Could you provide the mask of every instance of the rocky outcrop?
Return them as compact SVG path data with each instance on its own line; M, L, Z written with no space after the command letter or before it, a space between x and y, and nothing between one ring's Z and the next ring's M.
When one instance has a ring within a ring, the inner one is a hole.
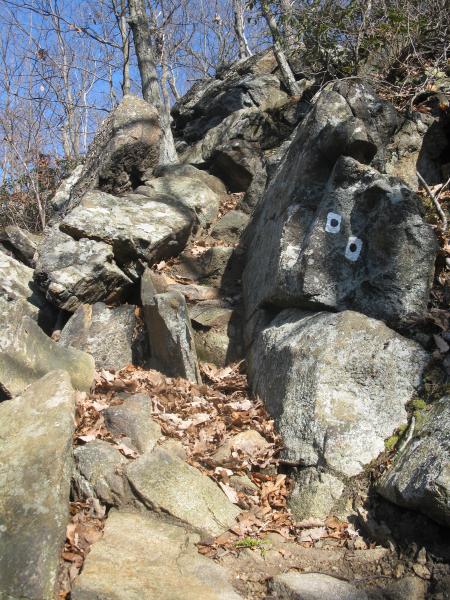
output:
M38 249L38 257L34 275L34 279L39 288L45 292L46 298L56 306L67 311L74 312L82 303L94 303L100 301L105 301L109 303L117 303L120 298L132 284L131 279L115 264L112 246L104 242L84 238L76 241L68 235L60 231L57 226L47 230Z
M170 174L147 181L145 186L141 186L136 189L136 194L148 195L150 198L154 198L155 194L164 195L168 195L174 198L182 205L187 205L195 215L197 221L200 226L204 227L211 223L217 216L219 208L219 196L205 182L201 181L197 178L192 178L188 176L183 176L179 174L173 175L168 175Z
M132 489L136 495L147 508L169 514L196 529L205 532L209 535L216 536L227 530L234 522L240 511L236 506L232 504L216 484L208 477L172 453L157 447L150 452L147 452L128 466L126 474Z
M9 225L0 230L0 242L6 249L11 251L15 258L33 269L34 266L34 259L37 247L39 237L14 225Z
M323 600L325 597L328 600L368 600L368 595L362 590L358 589L349 583L322 573L300 573L296 571L291 571L275 577L271 584L271 590L275 593L275 597L280 600Z
M199 360L221 366L240 360L243 356L242 339L242 316L237 311L213 302L203 301L189 308L189 313L193 327L195 346Z
M33 280L33 270L4 252L0 250L0 299L10 303L14 302L20 304L22 313L26 314L38 322L45 328L52 324L54 317L51 307L47 303L44 296L37 285Z
M291 501L291 507L300 518L310 516L320 496L321 517L326 516L343 490L343 482L359 473L384 450L384 442L398 427L407 422L406 403L410 401L420 383L423 370L430 359L419 345L400 336L380 322L351 311L339 313L309 313L287 308L258 336L253 349L250 364L254 391L261 397L270 413L275 419L284 444L283 457L290 463L314 469L315 473L326 473L325 479L308 471L299 473L298 484Z
M19 394L30 384L39 379L47 373L56 369L62 369L68 372L74 388L83 391L89 391L94 379L94 362L91 356L83 352L70 348L63 348L49 338L29 316L23 316L16 306L5 301L0 298L0 394L9 397Z
M92 305L86 304L80 306L66 324L61 333L59 342L61 346L76 348L92 355L97 369L118 370L132 363L137 353L133 357L133 347L136 346L135 333L136 326L135 307L131 305L124 305L110 309L103 303L99 302Z
M66 211L77 205L86 192L94 188L113 194L118 194L133 189L141 180L143 173L150 168L154 168L159 163L159 145L161 133L158 114L155 108L142 99L132 95L127 95L105 120L97 132L88 152L81 175L71 189L69 200L62 206L62 210Z
M395 457L393 465L383 475L377 485L378 492L389 500L402 506L420 511L446 526L450 526L450 467L449 463L450 449L450 397L446 396L418 414L413 436L406 446Z
M151 274L148 270L142 279L141 294L145 326L147 331L151 357L153 367L172 377L183 377L195 382L201 382L200 370L198 365L192 329L185 300L182 294L175 290L157 294L151 279Z
M72 592L72 600L86 600L90 598L114 598L118 600L130 600L134 598L154 598L160 600L238 600L240 597L233 589L227 578L225 570L214 562L199 554L195 545L200 539L198 535L188 532L182 527L168 522L161 517L154 514L143 515L134 513L120 512L112 510L108 518L104 536L92 549L86 561L83 571Z
M115 260L118 266L130 276L137 279L143 271L143 265L150 264L177 254L184 248L196 218L194 211L183 201L169 194L149 191L145 194L130 194L121 198L99 191L86 193L80 204L66 216L60 226L61 231L80 241L84 238L100 241L111 245Z
M403 181L383 175L386 147L397 126L397 116L392 106L378 99L368 87L358 82L341 82L320 94L312 110L299 127L291 144L266 192L252 224L247 266L244 275L244 293L248 317L262 305L293 306L335 310L354 309L396 325L407 323L425 311L431 284L437 247L434 232L422 219L420 203Z
M0 598L20 598L49 599L55 597L61 550L66 536L71 468L72 440L75 404L73 391L68 374L63 371L53 371L34 383L20 396L0 404Z

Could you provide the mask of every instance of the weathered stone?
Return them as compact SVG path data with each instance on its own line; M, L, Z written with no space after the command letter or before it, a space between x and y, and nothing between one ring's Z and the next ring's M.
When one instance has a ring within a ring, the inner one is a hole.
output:
M85 353L71 348L63 348L48 337L30 317L24 316L19 320L12 320L19 316L14 307L3 301L0 304L0 390L9 397L19 394L30 384L42 377L47 373L56 369L63 369L69 373L74 388L84 391L89 391L94 379L94 362L92 357Z
M227 190L223 182L218 178L210 174L206 171L197 168L192 165L180 163L176 164L161 165L155 168L152 173L148 172L148 178L143 179L146 185L148 181L152 181L155 177L174 176L181 176L200 181L208 186L215 193L220 196L226 194Z
M60 308L73 312L83 303L92 304L99 301L117 302L132 282L128 276L118 268L114 261L112 247L104 242L87 239L76 241L56 228L52 228L47 230L38 249L38 258L34 278L39 287L45 291L47 299Z
M377 487L379 493L392 502L408 508L418 510L442 524L450 527L450 396L446 396L432 405L429 409L420 413L418 417L413 437L402 451L395 457L392 467L385 472L379 481Z
M123 397L123 404L111 406L102 412L106 426L113 436L117 438L124 436L130 439L135 449L140 453L151 450L162 435L160 426L152 419L152 408L149 396L145 394L134 394Z
M307 313L293 309L288 309L281 312L275 319L258 337L252 350L250 372L253 388L265 403L269 412L275 419L284 444L284 458L292 463L331 471L333 477L344 479L358 474L384 450L384 440L407 421L406 405L419 386L422 373L430 358L418 344L400 336L380 322L351 311L339 313ZM319 485L312 480L309 493L315 486L322 497L325 489L323 482ZM334 482L330 489L333 499L336 495Z
M308 467L298 471L293 477L294 481L294 487L290 496L288 504L292 512L298 520L313 518L325 519L331 513L338 508L338 504L345 488L343 481L329 473L322 472L315 468Z
M253 457L262 454L270 448L272 445L255 430L247 430L237 434L230 438L218 448L211 458L214 464L223 464L233 460L234 457Z
M131 500L132 496L123 473L128 460L113 445L101 440L95 440L83 446L75 448L74 453L75 468L72 479L72 492L75 499L83 501L89 498L96 498L108 506L120 506Z
M242 322L240 313L235 310L206 302L201 302L189 308L189 313L193 327L195 345L199 360L222 366L238 360L243 357L242 338Z
M57 190L54 195L50 201L50 203L54 211L59 212L63 207L67 205L70 199L72 189L79 180L83 172L84 166L80 163L67 178L63 179Z
M242 232L244 231L249 221L249 216L244 212L237 210L231 210L215 223L211 230L211 236L226 243L233 244L238 243Z
M296 571L292 571L278 575L274 578L271 584L271 590L276 593L276 598L280 600L325 600L368 600L368 596L364 591L359 589L347 582L321 573L300 573Z
M152 363L152 367L172 377L182 377L195 382L201 382L201 378L197 358L191 325L185 300L182 294L175 290L160 294L154 294L151 288L152 285L150 279L144 278L141 287L141 294L144 320L147 331Z
M141 514L112 511L108 517L103 538L93 546L87 558L80 576L77 580L71 595L74 600L138 600L142 599L175 600L239 600L240 596L233 589L228 580L226 571L213 561L199 554L195 545L199 540L199 536L185 531L182 527L168 522L153 514Z
M136 189L136 194L148 195L152 198L155 194L172 196L179 202L189 207L196 216L199 224L204 227L212 222L217 216L219 208L219 197L205 182L187 176L175 175L165 175L167 176L157 178L147 181L145 186L141 186Z
M425 310L433 272L436 242L432 229L422 221L420 202L401 180L390 178L362 164L371 161L381 169L388 139L394 126L391 112L382 101L377 101L370 90L357 81L353 87L348 83L345 97L333 89L321 93L313 109L300 125L292 142L265 194L253 223L247 265L244 276L244 294L249 317L260 306L269 304L338 309L351 308L396 324L408 322Z
M70 194L70 198L63 208L68 210L77 204L86 192L96 187L113 194L118 194L131 189L140 183L143 173L147 170L156 166L159 161L159 150L161 132L157 110L142 99L132 95L126 95L119 104L103 122L96 134L87 154L82 173L78 180L73 186Z
M69 515L68 508L70 485L72 440L75 403L69 376L64 371L53 371L34 383L18 398L0 403L0 597L5 600L21 598L47 600L55 597L61 549L64 543Z
M127 469L127 476L133 490L138 498L150 509L166 512L197 529L214 536L224 532L232 525L239 511L212 480L176 456L157 447L134 461Z
M11 303L16 301L20 301L23 311L37 321L41 322L50 320L50 312L45 299L33 279L33 270L0 250L0 298Z
M17 226L10 225L3 228L0 232L0 241L6 248L11 250L16 259L30 267L34 267L34 257L36 252L38 236L22 229Z
M383 597L389 600L425 600L427 596L427 582L415 576L407 576L397 581L388 583L388 585L383 590Z
M59 342L61 346L70 346L93 355L97 369L118 370L133 362L133 352L134 336L136 324L135 307L131 305L123 305L119 307L110 309L103 303L98 302L93 305L84 305L80 306L62 330Z
M142 272L145 264L151 264L179 253L184 247L190 234L192 226L195 221L195 214L188 205L170 195L154 192L147 195L131 194L121 197L117 197L98 191L86 193L79 205L65 217L60 226L61 230L77 239L88 238L102 241L112 245L115 261L132 279L137 279Z

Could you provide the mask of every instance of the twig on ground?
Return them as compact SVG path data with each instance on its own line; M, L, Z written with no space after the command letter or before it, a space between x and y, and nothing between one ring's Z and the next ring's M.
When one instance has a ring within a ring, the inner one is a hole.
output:
M446 190L450 183L450 178L444 183L436 193L433 193L423 177L417 170L416 172L417 176L420 182L423 186L430 197L439 215L442 222L441 230L445 233L447 230L448 222L447 217L439 202L439 198L442 193Z

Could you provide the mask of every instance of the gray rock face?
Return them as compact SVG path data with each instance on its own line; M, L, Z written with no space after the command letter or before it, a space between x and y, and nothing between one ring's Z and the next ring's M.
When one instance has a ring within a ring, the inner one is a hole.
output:
M183 204L188 206L196 216L199 224L204 227L213 221L217 216L219 208L219 196L205 183L197 178L193 178L177 174L175 175L167 175L147 181L145 186L141 186L136 189L137 194L147 195L151 198L158 194L166 194L173 197Z
M63 346L69 346L87 352L93 356L97 369L118 370L133 362L133 349L134 335L136 324L135 307L131 305L123 305L116 308L110 309L103 303L98 302L93 305L83 305L78 308L62 330L59 343Z
M271 584L271 590L276 593L276 598L280 600L325 600L367 600L368 596L365 592L342 580L320 573L300 573L296 571L292 571L276 576Z
M94 545L85 562L81 576L77 579L72 595L73 600L93 600L97 598L112 600L139 600L143 599L174 600L239 600L240 596L233 589L228 580L226 571L213 561L199 554L195 545L200 539L198 535L186 532L184 528L168 522L154 514L143 515L112 510L108 517L103 538Z
M112 406L102 411L106 427L116 439L123 436L129 439L132 447L141 453L151 450L162 435L161 428L152 418L152 409L150 397L145 394L136 394L129 396L125 396L123 404Z
M239 242L240 236L245 229L249 221L249 216L244 212L237 210L231 210L215 223L211 230L211 236L216 239L221 240L226 243L234 244Z
M206 171L197 168L192 165L180 163L179 164L161 165L157 167L150 173L148 175L148 179L144 182L151 181L156 177L163 177L168 175L188 177L195 180L200 181L205 184L214 192L220 196L227 193L226 187L220 179L210 174Z
M241 359L243 355L242 340L242 317L237 311L207 302L201 302L188 309L193 327L195 346L199 360L217 365L222 367L230 363Z
M132 95L127 95L101 125L89 149L82 173L72 188L69 201L62 207L66 211L76 205L86 192L96 187L112 194L118 194L131 189L139 183L145 171L156 166L159 161L159 146L161 133L157 110L142 99Z
M32 234L16 226L10 225L0 231L0 241L6 248L11 250L15 257L20 261L30 267L34 267L34 256L36 252L38 236Z
M22 396L0 404L0 597L6 599L31 598L40 600L54 598L61 550L65 540L70 486L72 440L74 417L74 394L67 372L53 371L29 387Z
M216 484L206 476L173 454L157 447L134 461L127 469L127 477L135 494L148 508L168 513L195 528L214 536L224 533L233 523L240 510L232 504Z
M253 388L265 403L268 410L275 419L285 447L284 456L289 462L330 472L339 480L357 475L384 450L384 440L407 421L406 405L419 385L422 372L430 358L419 345L400 336L380 322L351 311L339 313L307 313L287 308L257 338L252 351L250 370ZM339 486L329 480L327 484L334 497ZM313 479L308 490L314 485L322 495L324 486Z
M142 273L144 264L150 264L175 255L183 249L190 234L192 226L196 219L195 214L189 206L173 196L149 191L148 195L130 194L121 198L97 191L86 193L79 205L65 217L60 226L61 230L82 242L82 238L90 238L91 242L97 240L111 245L117 265L135 280Z
M191 89L181 100L177 102L172 111L176 134L190 143L203 137L208 130L217 125L226 117L232 113L245 108L257 108L262 111L272 107L276 107L286 103L288 96L281 88L280 78L273 74L277 66L273 53L269 51L252 57L234 65L222 73L219 79L204 80L194 85Z
M342 86L321 93L313 109L301 125L274 178L267 189L252 226L248 262L244 275L244 295L249 317L261 305L297 306L309 308L354 309L395 324L404 323L425 311L433 273L436 243L432 228L423 222L418 200L401 180L387 177L363 164L370 162L382 169L386 145L395 125L394 116L382 101L377 101L370 90L358 83L347 84L344 91Z
M83 172L84 166L82 165L78 165L69 176L62 181L53 197L50 201L50 203L55 212L59 212L65 206L69 203L71 193L72 189L79 180Z
M118 300L124 292L132 283L131 279L122 271L118 268L114 261L112 247L106 243L83 238L77 241L60 231L56 227L47 230L38 250L38 258L34 278L39 287L44 290L48 300L58 307L73 312L83 303L94 303L100 301L114 302Z
M420 511L444 525L450 526L450 397L446 396L434 404L420 416L412 438L408 444L395 458L393 465L381 478L377 487L379 493L389 500L402 506Z
M69 373L74 388L83 391L89 391L94 378L94 362L91 356L81 351L70 348L62 348L47 336L29 316L23 316L17 306L0 299L0 390L8 397L14 396L20 393L29 385L51 371L58 369L63 369Z
M10 303L17 302L21 304L23 311L36 321L46 321L50 319L49 308L43 295L36 284L33 280L33 270L4 252L0 250L0 298Z
M89 498L96 498L108 506L120 506L130 500L132 496L123 474L128 461L113 445L101 440L95 440L83 446L77 447L74 451L74 457L75 467L72 479L72 492L75 499L83 501Z
M182 377L195 382L201 382L201 378L197 358L191 325L184 296L179 292L175 290L155 295L150 276L144 275L141 291L144 321L147 331L152 362L155 368L172 377Z

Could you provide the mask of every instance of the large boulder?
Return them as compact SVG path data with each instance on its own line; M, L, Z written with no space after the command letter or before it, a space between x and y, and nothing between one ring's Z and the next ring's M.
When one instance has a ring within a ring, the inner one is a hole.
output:
M217 216L219 208L219 196L204 182L196 178L177 174L173 175L168 174L164 176L147 181L145 186L141 186L136 189L136 194L149 195L150 198L155 197L155 193L160 194L166 194L173 197L190 208L196 216L199 224L204 227L211 223Z
M71 596L73 600L87 600L96 598L122 600L136 600L140 598L166 600L239 600L240 596L234 591L223 568L213 561L199 554L195 545L200 541L199 536L154 514L141 514L112 511L107 518L104 536L91 550L87 558L80 576L76 581Z
M269 50L238 62L220 73L216 79L205 79L195 84L175 105L172 110L174 121L175 135L191 143L203 137L208 130L217 125L226 117L232 113L242 109L251 108L257 108L261 111L287 103L288 95L282 89L282 84L279 77L273 73L277 70L277 64L273 52Z
M96 191L85 194L80 204L66 216L60 226L60 230L81 241L85 238L111 244L115 260L119 267L136 280L143 271L144 265L151 264L175 255L184 248L196 219L195 212L182 200L169 194L149 190L146 195L132 194L122 197L116 197L100 191Z
M389 500L407 508L418 510L442 524L450 527L450 397L446 396L432 405L417 416L414 434L404 449L397 454L391 467L383 475L376 486L380 494Z
M134 305L124 305L114 308L109 308L103 303L99 302L92 305L83 305L78 308L62 330L59 342L62 346L75 348L91 354L94 358L97 369L118 370L133 362L133 351L135 344L135 330L137 325Z
M15 258L30 267L34 267L34 259L37 248L38 236L20 228L20 227L13 225L6 225L0 232L0 242L6 249L11 251Z
M105 242L84 238L77 241L68 235L62 232L56 226L47 230L38 249L38 257L34 277L36 283L45 293L48 300L61 309L73 312L83 303L94 303L100 301L117 302L132 284L132 280L114 263L113 247Z
M219 535L231 527L240 511L236 506L231 503L215 482L174 454L156 446L151 452L145 453L129 465L126 474L132 489L147 508L169 514L196 529L213 536Z
M430 358L418 344L400 336L380 322L351 311L339 313L308 313L293 309L285 309L259 335L252 349L250 372L253 389L263 400L269 412L275 419L284 444L283 458L292 464L300 465L299 484L293 495L292 508L301 516L320 500L322 516L326 515L343 491L342 482L361 473L367 465L384 450L384 441L399 427L407 422L406 404L411 400L420 383L422 373Z
M220 179L203 170L197 168L192 165L180 163L175 164L161 165L153 170L144 174L145 180L144 182L151 181L156 177L173 176L182 176L199 181L205 184L214 192L220 196L227 193L226 187Z
M24 264L0 250L0 298L11 303L16 302L20 304L23 314L26 314L44 326L52 320L52 314L44 296L37 285L33 280L33 270Z
M69 515L68 511L75 404L74 394L68 374L63 371L53 371L34 383L20 396L0 404L0 597L6 599L26 598L40 600L55 598L61 550L64 543Z
M297 571L291 571L275 576L270 586L278 600L322 600L326 598L328 600L368 600L368 595L362 590L358 589L350 583L322 573L300 573Z
M184 296L177 289L157 294L151 278L151 274L148 269L144 274L141 285L141 293L144 321L148 336L152 366L169 376L186 378L194 382L201 382L201 378L197 358L192 329Z
M403 181L381 174L387 144L395 129L396 113L390 105L376 98L370 89L358 82L348 83L320 93L313 109L298 128L296 135L266 191L251 227L248 262L244 275L244 294L248 316L263 305L294 306L309 308L353 309L397 325L407 323L425 311L432 279L437 246L433 230L423 222L419 200ZM371 162L378 170L364 165Z
M9 397L19 394L30 384L42 377L47 373L56 369L62 369L68 372L74 388L83 391L89 391L94 379L94 362L91 356L81 351L70 348L63 348L47 336L29 316L24 316L15 304L8 303L0 297L0 394Z
M132 189L141 182L143 173L150 168L154 168L159 162L159 147L161 134L158 111L142 99L132 95L126 95L119 104L103 122L96 134L87 154L82 173L72 187L69 200L61 207L65 212L76 205L87 191L97 188L113 194L118 194Z

